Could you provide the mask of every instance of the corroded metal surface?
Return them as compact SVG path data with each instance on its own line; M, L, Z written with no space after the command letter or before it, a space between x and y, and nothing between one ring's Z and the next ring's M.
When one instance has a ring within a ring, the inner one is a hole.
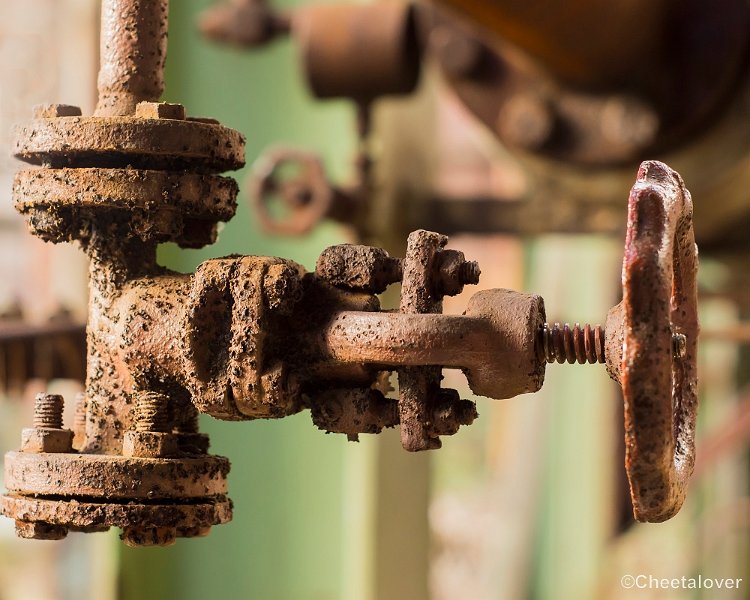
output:
M383 293L389 285L401 281L403 268L401 259L391 256L383 249L368 246L344 244L330 247L324 250L319 257L316 264L316 275L335 286L372 293Z
M45 453L11 452L5 456L5 485L9 492L19 494L137 500L208 498L227 494L226 476L229 470L229 462L226 458L214 456L189 457L184 456L179 460L79 454L70 450L66 453Z
M166 57L167 41L168 0L107 0L102 3L100 44L101 64L98 79L99 98L96 110L97 116L131 115L139 101L158 100L164 89L164 78L163 74Z
M697 407L697 254L692 225L692 200L680 176L662 163L645 162L641 166L629 200L628 227L622 276L624 294L623 299L624 337L620 378L625 402L626 462L636 518L642 521L658 522L672 517L681 507L695 460L694 438ZM674 358L672 333L684 334L685 338L684 357Z
M83 529L93 528L128 527L135 523L158 527L192 528L201 527L208 527L230 521L232 514L232 504L227 498L220 498L210 502L199 502L181 505L170 503L113 503L91 502L83 500L54 500L24 496L7 495L0 497L0 508L3 514L11 518L28 522L42 522Z
M4 499L3 512L17 520L18 535L40 539L63 536L69 527L89 530L115 525L123 528L123 541L133 545L169 544L177 538L204 535L207 527L230 519L231 507L225 497L228 460L207 455L208 439L197 431L196 411L183 378L177 383L160 377L171 364L169 351L149 357L162 365L161 371L136 361L139 339L132 329L136 326L166 344L183 338L186 323L163 315L184 317L188 314L178 292L188 299L194 277L171 274L156 264L156 245L169 240L187 247L198 247L215 240L217 222L230 219L236 207L237 184L215 173L244 164L244 137L212 120L188 118L182 105L157 102L163 88L167 11L167 0L105 0L102 12L102 61L96 117L84 117L76 107L53 105L37 107L32 123L15 129L14 153L22 160L45 168L17 174L13 198L34 234L53 242L78 240L90 258L90 299L87 332L87 373L85 397L77 402L75 432L62 427L61 403L50 396L37 403L34 427L23 431L22 451L6 456L6 483L12 495ZM273 305L284 289L270 285L263 299ZM239 306L245 309L242 290L235 294ZM217 333L206 329L197 344ZM192 373L207 365L193 365Z
M19 173L14 189L15 200L34 233L53 242L77 240L91 259L86 394L77 401L77 417L72 431L63 426L61 396L41 395L35 406L34 427L24 430L21 451L6 455L6 482L9 492L0 505L4 514L16 519L18 535L36 539L60 539L70 528L89 531L122 526L122 539L128 545L168 545L180 537L198 537L232 516L226 493L227 459L206 454L209 440L197 431L198 411L229 420L281 418L309 408L316 426L354 438L400 424L402 446L411 452L441 447L440 436L454 434L477 417L476 404L441 386L442 368L463 369L474 393L500 399L540 389L546 365L539 341L545 319L544 302L538 296L505 290L486 290L473 295L463 316L442 315L442 299L478 282L481 269L457 250L446 249L447 236L423 230L411 233L403 260L371 247L342 245L325 250L313 274L291 261L273 257L233 256L205 261L193 274L172 273L156 264L156 246L165 239L196 247L213 241L217 222L233 216L236 186L215 172L242 165L242 136L211 122L185 120L182 106L158 102L164 22L142 23L145 14L167 19L164 0L107 0L105 12L100 112L115 116L84 118L62 105L38 110L36 122L18 130L17 155L46 169ZM676 175L658 163L645 163L633 193L624 273L625 297L621 328L607 326L608 365L620 360L631 447L627 462L635 497L649 503L637 508L639 518L665 518L678 508L691 458L695 384L695 259L688 196ZM401 281L399 312L382 311L376 294ZM124 39L108 20L116 9L126 11L122 22L135 27L132 39ZM398 400L385 397L385 381L394 370L399 374ZM560 355L578 355L574 337L562 335ZM641 457L659 451L674 462L652 464ZM682 335L683 357L673 360L673 334ZM672 382L676 399L676 442L672 437ZM654 364L659 369L656 385L647 382ZM146 59L128 53L153 52Z
M27 163L56 167L71 167L136 168L166 170L188 170L201 173L218 172L240 168L244 163L244 137L238 132L216 123L203 120L126 116L122 117L63 117L48 119L38 119L14 129L13 155Z

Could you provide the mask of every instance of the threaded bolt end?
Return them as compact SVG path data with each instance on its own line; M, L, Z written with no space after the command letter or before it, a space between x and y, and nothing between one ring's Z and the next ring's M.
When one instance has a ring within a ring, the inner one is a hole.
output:
M163 394L155 392L138 392L136 397L134 421L135 431L140 432L167 432L169 427L168 410L168 397Z
M41 393L35 397L33 424L34 428L42 428L63 429L63 420L64 400L62 395Z
M85 393L79 393L76 397L75 405L74 424L74 431L84 431L86 423L87 401Z
M599 325L593 326L587 324L582 328L577 322L572 328L566 323L561 326L558 322L553 325L546 323L539 331L539 336L537 340L537 354L540 361L563 363L593 364L605 362L605 336L603 328Z
M464 285L475 285L479 283L481 271L478 261L466 261L461 264L459 272L460 281Z
M177 429L178 433L191 434L199 433L199 413L193 404L189 404L185 410L181 422L177 423Z

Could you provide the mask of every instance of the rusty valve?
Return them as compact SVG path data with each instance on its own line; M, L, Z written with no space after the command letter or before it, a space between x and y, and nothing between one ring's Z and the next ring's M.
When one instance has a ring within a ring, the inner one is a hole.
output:
M610 374L623 384L626 414L627 464L637 519L664 520L679 510L692 467L696 377L695 254L690 197L677 174L661 163L643 163L631 195L623 276L624 300L608 314L606 336L598 329L545 330L544 301L538 296L506 290L485 290L473 295L463 316L442 315L442 298L479 281L479 266L447 246L447 236L421 230L411 233L403 260L368 246L337 245L322 253L314 274L281 257L232 256L204 261L192 274L175 273L157 265L156 248L164 240L195 248L214 241L217 224L234 216L237 185L217 173L244 163L244 138L212 120L186 117L182 105L160 103L167 0L106 0L103 7L102 66L97 116L84 118L76 108L57 105L38 108L31 123L15 129L15 156L43 168L19 171L14 179L13 198L33 233L50 242L78 241L88 255L90 300L87 327L87 375L85 396L78 400L74 432L63 427L61 397L43 394L36 405L34 428L23 431L21 451L6 453L1 513L15 520L20 536L38 539L62 538L69 530L100 531L116 525L129 545L167 545L182 537L201 537L213 526L231 520L232 507L227 495L228 459L208 454L208 438L197 431L197 412L232 421L287 417L308 408L317 427L353 438L400 425L402 446L409 451L433 449L477 417L475 403L441 387L442 368L463 369L473 393L497 399L540 390L549 357L606 360ZM398 312L382 311L377 294L398 281L402 284ZM392 372L398 373L398 398L386 398L384 384ZM312 165L313 180L325 181Z
M329 321L321 336L323 351L336 361L398 366L400 398L398 402L403 446L410 451L440 447L429 416L432 399L439 393L440 367L462 368L475 394L503 399L542 388L545 363L606 363L610 376L622 385L625 405L627 464L636 519L643 521L662 521L674 515L682 504L694 460L694 431L697 406L696 344L698 332L696 290L697 255L692 226L692 201L679 175L660 162L643 162L630 195L628 228L623 265L623 301L608 312L606 327L546 325L543 299L509 290L487 290L473 295L463 316L438 315L441 295L458 292L464 283L476 283L479 268L443 249L445 237L422 231L411 234L406 258L402 263L403 276L400 314L340 312ZM343 250L325 252L318 264L318 275L338 285L357 287L342 277L341 268L331 268L332 256L345 257ZM351 272L364 267L371 272L396 273L396 268L382 257L363 266L362 258L348 257ZM453 420L457 425L474 420L465 409L455 404ZM368 289L382 288L369 282ZM446 267L455 261L460 267Z

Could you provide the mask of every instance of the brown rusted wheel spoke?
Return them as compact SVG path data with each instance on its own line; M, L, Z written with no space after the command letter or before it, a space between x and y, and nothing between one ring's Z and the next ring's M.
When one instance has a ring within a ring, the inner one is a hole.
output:
M662 163L651 161L642 164L630 195L627 232L622 276L623 282L624 338L620 377L624 396L625 418L626 465L630 484L635 516L639 521L658 522L672 517L681 508L694 462L694 435L697 406L696 346L698 331L696 285L697 255L692 222L693 207L690 195L678 174ZM673 352L673 334L685 335L685 352L681 357Z

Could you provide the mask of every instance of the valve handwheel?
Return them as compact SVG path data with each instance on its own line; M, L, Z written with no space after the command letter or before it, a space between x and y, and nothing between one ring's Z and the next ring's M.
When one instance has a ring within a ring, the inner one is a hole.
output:
M298 235L308 232L328 213L332 203L334 193L326 177L323 165L317 155L292 148L279 147L274 149L257 161L250 179L249 195L262 226L267 232L291 235ZM269 205L274 196L278 196L287 213L281 217L273 216ZM284 173L285 167L297 168L298 172L290 176Z
M619 379L623 389L625 420L626 466L636 520L646 522L661 522L676 514L684 500L695 457L694 439L697 407L697 338L699 329L697 311L697 248L694 240L692 199L679 174L660 162L649 161L642 164L629 198L627 230L622 272L623 298L619 311L622 317L622 357L619 369Z

